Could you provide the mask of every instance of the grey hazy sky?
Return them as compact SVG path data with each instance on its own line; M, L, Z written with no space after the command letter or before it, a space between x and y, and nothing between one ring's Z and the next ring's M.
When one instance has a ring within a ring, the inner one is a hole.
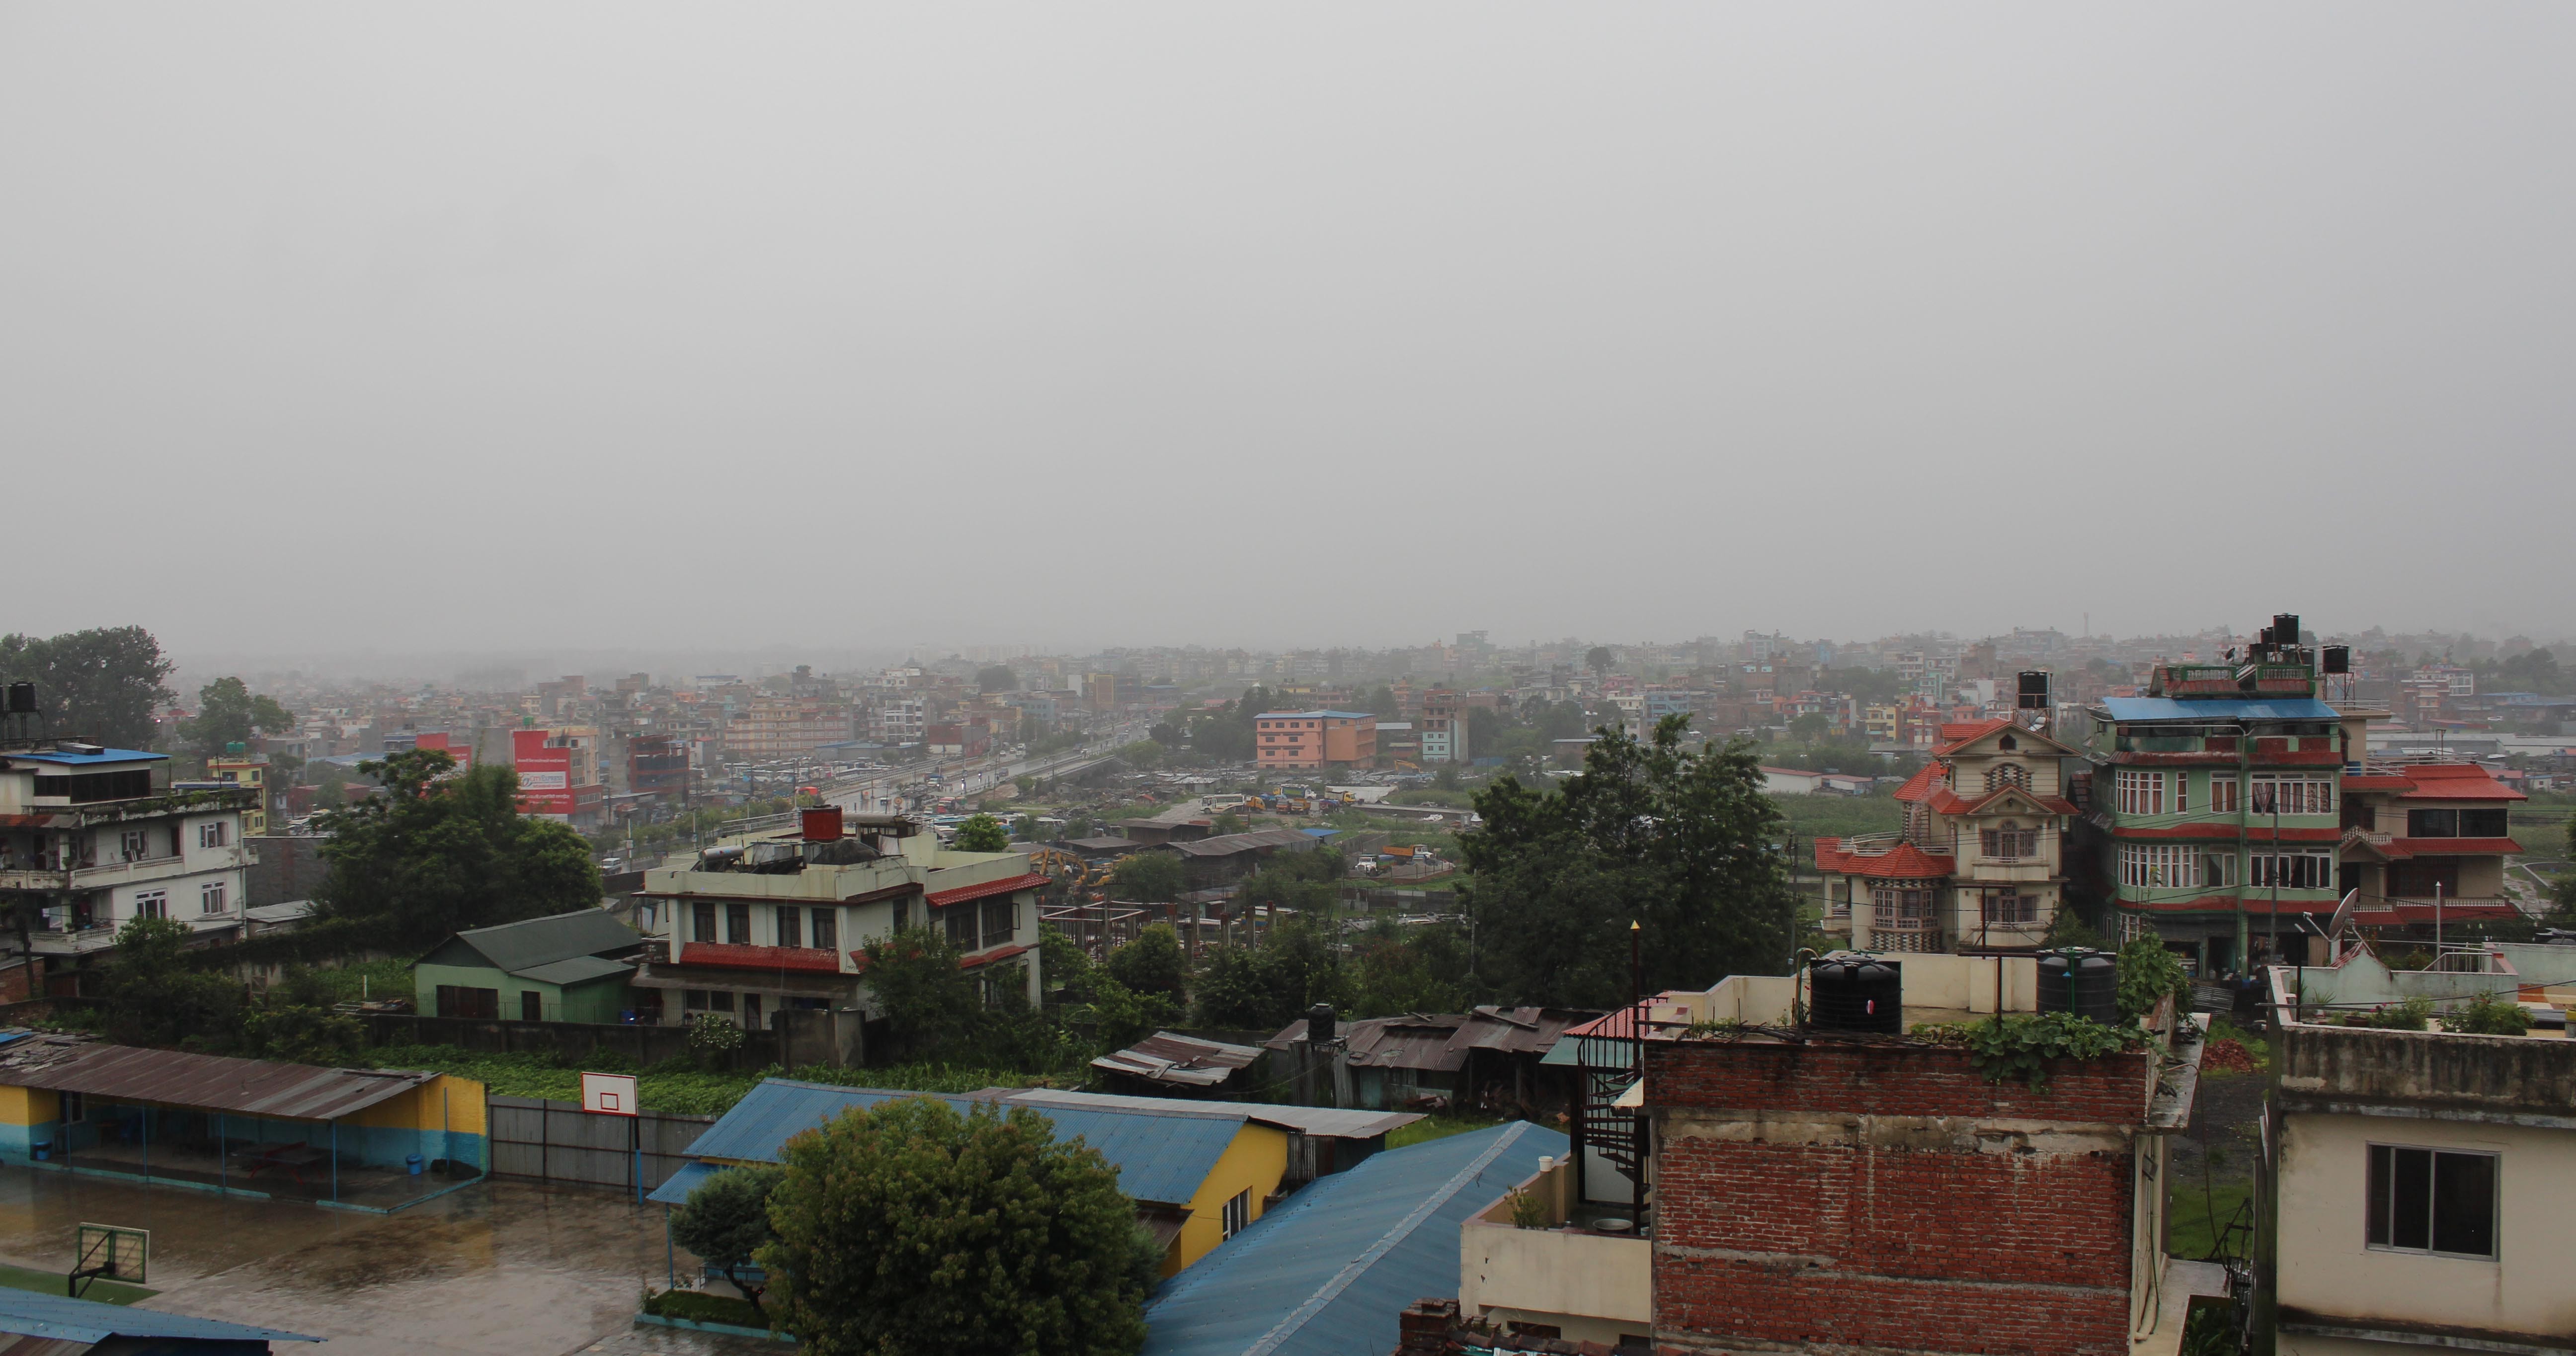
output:
M0 2L0 422L11 573L0 630L142 621L183 651L795 643L1412 643L1449 632L1667 638L1756 626L1818 636L2050 625L2146 633L2302 611L2316 624L2576 631L2568 584L2576 200L2576 8L2563 4L1683 5L35 5Z

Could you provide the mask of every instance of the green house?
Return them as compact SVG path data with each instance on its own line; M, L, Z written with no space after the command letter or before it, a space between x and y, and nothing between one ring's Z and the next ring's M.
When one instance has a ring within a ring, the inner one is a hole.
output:
M443 1017L613 1023L632 1005L629 989L643 940L635 930L603 910L589 909L455 934L416 963L417 1011Z

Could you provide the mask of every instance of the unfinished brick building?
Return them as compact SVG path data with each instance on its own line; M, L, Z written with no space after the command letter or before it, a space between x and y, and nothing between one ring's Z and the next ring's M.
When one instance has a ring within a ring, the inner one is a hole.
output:
M2052 1061L2044 1089L1987 1079L1962 1046L1904 1037L1758 1027L1697 1037L1669 1030L1645 1041L1645 1105L1654 1133L1654 1340L1681 1349L2119 1356L2166 1322L2179 1337L2164 1255L2164 1135L2187 1123L2197 1064L2195 1037L2095 1059Z

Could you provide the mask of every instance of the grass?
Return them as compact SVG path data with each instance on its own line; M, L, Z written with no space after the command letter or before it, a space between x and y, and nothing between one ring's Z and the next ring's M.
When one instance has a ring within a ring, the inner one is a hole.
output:
M640 1072L637 1093L643 1109L676 1114L722 1115L765 1077L789 1077L803 1081L894 1090L956 1094L993 1086L1053 1086L1048 1076L927 1064L845 1069L819 1066L800 1069L710 1072L667 1063ZM388 1045L366 1051L373 1067L431 1070L481 1082L494 1095L578 1102L580 1070L539 1055L475 1053L452 1046Z
M1388 1132L1386 1147L1391 1150L1493 1127L1507 1123L1501 1120L1475 1116L1436 1114Z
M2212 1182L2205 1196L2201 1183L2177 1176L2169 1196L2167 1253L2194 1261L2208 1256L2214 1244L2217 1231L2233 1218L2251 1195L2251 1184L2241 1180ZM2235 1246L2245 1246L2242 1233L2235 1239Z
M753 1329L766 1329L770 1326L767 1315L757 1306L744 1299L685 1290L666 1290L649 1295L644 1303L645 1311L658 1316L705 1323L717 1323Z
M0 1263L0 1286L28 1291L58 1295L66 1295L66 1275L59 1272L44 1272ZM160 1293L140 1286L105 1279L95 1279L85 1287L82 1298L125 1306Z
M2266 1040L2237 1026L2226 1015L2216 1015L2207 1034L2209 1040L2232 1039L2242 1044L2255 1063L2257 1075L2269 1071L2271 1053ZM2211 1071L2210 1076L2235 1076L2222 1071Z
M354 1002L368 999L411 998L416 993L413 962L388 958L360 962L350 962L334 967L313 969L310 973L313 981L325 989L331 1002Z
M1891 833L1902 829L1903 807L1890 796L1855 796L1791 795L1770 797L1772 803L1782 811L1786 830L1805 840L1820 837L1846 837L1874 833Z

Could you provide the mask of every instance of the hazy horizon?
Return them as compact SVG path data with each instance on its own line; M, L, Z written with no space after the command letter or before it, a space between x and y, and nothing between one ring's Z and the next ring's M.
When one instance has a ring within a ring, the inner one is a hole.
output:
M1752 628L1855 639L1916 630L2183 633L2299 609L2317 628L2576 636L2564 564L2575 398L2572 11L2562 6L1799 7L1423 5L1396 7L450 5L415 11L253 3L210 8L0 6L0 444L10 449L19 579L0 632L146 624L176 656L901 654L921 645L1411 646L1456 633L1680 639Z

